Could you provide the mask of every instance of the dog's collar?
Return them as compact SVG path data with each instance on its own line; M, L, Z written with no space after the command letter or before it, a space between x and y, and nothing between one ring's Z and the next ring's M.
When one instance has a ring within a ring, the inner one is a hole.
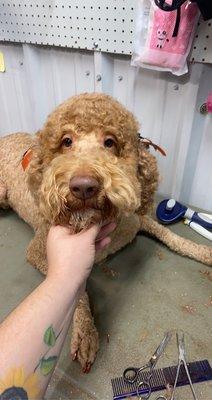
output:
M150 139L142 137L140 133L138 133L139 140L145 145L149 148L149 146L151 146L156 150L154 151L158 151L164 156L166 156L166 154L165 150L156 144L151 141Z
M32 148L29 148L23 155L21 162L23 170L25 171L29 164L31 160L33 151Z

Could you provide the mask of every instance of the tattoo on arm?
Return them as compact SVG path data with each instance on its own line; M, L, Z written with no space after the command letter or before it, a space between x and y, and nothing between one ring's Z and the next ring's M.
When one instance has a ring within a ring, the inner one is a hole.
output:
M63 327L57 335L56 334L52 325L45 331L43 338L44 342L48 347L45 353L41 357L39 361L32 374L26 375L25 371L23 367L11 368L6 374L3 379L0 379L0 400L27 400L39 398L38 397L40 391L39 384L39 379L36 371L39 370L42 375L46 376L52 373L56 364L58 357L57 355L52 355L48 357L49 352L55 345L58 338L62 331Z

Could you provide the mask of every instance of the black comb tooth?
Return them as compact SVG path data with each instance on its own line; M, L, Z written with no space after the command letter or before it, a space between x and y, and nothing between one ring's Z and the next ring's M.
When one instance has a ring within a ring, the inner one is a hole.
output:
M160 370L161 374L164 384L165 388L166 386L169 382L168 381L167 383L165 378L163 369Z
M137 394L137 386L139 381L143 381L148 380L149 372L146 371L139 374L138 381L131 385L126 383L125 382L123 377L111 379L113 394L113 399L120 400ZM177 366L172 366L161 369L153 370L153 374L151 382L151 387L153 392L165 388L167 383L173 385L176 377ZM191 379L193 383L201 382L205 381L212 380L212 368L207 360L197 361L198 362L189 363L189 370L191 375ZM180 378L178 386L182 386L188 384L188 379L184 367L180 369ZM141 393L146 391L141 390Z
M159 370L154 370L153 373L151 381L151 385L156 386L154 387L158 387L160 385L159 374L158 375Z
M119 393L121 393L125 394L126 392L126 386L124 380L122 381L120 378L117 383L118 383L118 387Z
M166 386L166 382L163 374L163 370L161 369L158 370L159 379L160 385L162 382L164 386Z

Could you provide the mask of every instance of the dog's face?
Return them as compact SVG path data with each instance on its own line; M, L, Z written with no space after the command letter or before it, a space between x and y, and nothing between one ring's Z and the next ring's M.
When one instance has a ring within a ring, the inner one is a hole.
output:
M45 219L51 223L72 224L77 231L87 226L92 222L109 221L117 218L121 214L133 213L141 207L142 189L142 184L138 146L139 142L138 135L138 125L132 114L109 96L97 94L85 94L71 98L60 106L49 117L43 129L38 135L38 146L33 150L35 154L28 171L30 188L37 199L41 211Z

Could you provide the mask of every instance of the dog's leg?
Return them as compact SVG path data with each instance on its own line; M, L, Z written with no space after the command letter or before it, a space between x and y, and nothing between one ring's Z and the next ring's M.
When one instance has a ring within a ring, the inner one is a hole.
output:
M34 237L30 242L27 249L26 254L27 261L31 264L42 273L46 275L47 271L46 249L46 244L47 230L42 229L38 229L35 233Z
M71 345L71 353L73 360L78 359L82 367L84 373L88 373L96 357L97 352L99 348L99 342L98 333L94 323L90 308L88 296L86 292L80 300L73 317L73 325Z
M1 208L5 208L9 207L7 200L7 188L3 181L0 178L0 206Z
M201 262L207 265L212 266L212 247L204 245L197 244L174 233L148 216L141 216L141 224L140 229L145 232L149 233L151 236L155 237L168 246L172 250L184 256L186 256Z

